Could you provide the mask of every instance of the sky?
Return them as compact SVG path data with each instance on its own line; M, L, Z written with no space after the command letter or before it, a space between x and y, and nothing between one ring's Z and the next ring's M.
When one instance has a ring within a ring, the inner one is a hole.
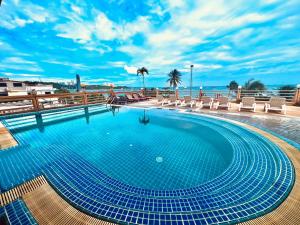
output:
M189 86L190 64L194 64L193 81L194 86L214 86L225 85L234 79L241 85L251 78L260 80L266 84L300 84L300 0L239 0L233 1L210 0L142 0L53 0L49 1L33 0L3 0L0 9L0 76L18 80L33 80L67 82L74 80L76 74L80 74L82 82L88 84L110 84L132 86L141 86L141 80L136 74L137 68L144 66L150 71L145 80L147 86L156 87L168 86L167 75L171 70L176 69L182 73L182 86Z

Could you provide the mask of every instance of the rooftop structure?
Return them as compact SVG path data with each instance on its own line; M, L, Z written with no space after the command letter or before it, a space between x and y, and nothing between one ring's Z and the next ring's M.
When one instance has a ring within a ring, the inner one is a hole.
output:
M24 82L11 80L6 78L0 78L0 96L19 96L26 95L34 93L39 94L54 94L55 88L54 90L53 85L47 85L41 84L33 85L29 85Z

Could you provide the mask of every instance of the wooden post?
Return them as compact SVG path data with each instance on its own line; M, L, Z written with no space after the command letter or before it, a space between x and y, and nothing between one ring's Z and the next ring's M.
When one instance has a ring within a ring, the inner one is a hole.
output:
M175 94L176 100L180 99L179 98L179 92L178 87L176 87Z
M33 107L35 111L39 111L40 110L38 98L37 98L36 94L33 94L32 97L32 101Z
M241 95L242 87L240 86L238 86L237 94L236 99L236 101L240 101L241 99Z
M294 101L296 105L300 105L300 84L298 84L297 87L296 92L295 90Z
M83 104L85 105L89 104L88 103L87 93L85 91L83 94Z

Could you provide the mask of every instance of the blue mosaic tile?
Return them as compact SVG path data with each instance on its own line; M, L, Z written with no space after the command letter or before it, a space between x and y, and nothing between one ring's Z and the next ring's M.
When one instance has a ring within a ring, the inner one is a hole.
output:
M25 138L34 138L32 132L27 132L26 137L22 136L22 129L28 125L22 123L22 118L16 121L6 120L6 126L12 126L12 130L18 139L20 147L15 148L15 161L22 160L22 157L27 157L28 161L24 164L24 168L12 166L9 156L6 161L0 161L0 166L8 168L1 179L12 182L0 182L2 190L8 189L18 183L44 173L50 184L70 203L86 213L96 217L121 223L140 224L207 224L234 223L244 221L264 214L274 209L286 198L294 183L294 173L293 166L288 158L277 146L258 134L230 123L209 118L190 115L181 115L175 112L170 112L164 115L173 121L181 120L176 126L194 126L196 131L197 125L206 126L214 132L221 134L225 141L232 149L230 160L227 167L220 172L213 171L213 167L203 166L203 169L211 169L212 178L189 187L181 188L175 188L178 184L174 179L170 181L174 188L166 189L145 188L121 181L103 171L91 154L86 159L81 152L72 151L72 145L68 146L55 141L50 145L41 146L42 140L38 140L29 144ZM81 137L87 144L81 148L89 148L90 140ZM36 120L29 116L26 120L29 124ZM51 120L60 114L54 113L47 119ZM68 133L60 137L67 140L67 136L72 134ZM209 160L210 154L204 154L205 159ZM54 133L60 130L49 130ZM36 154L33 158L30 151ZM178 138L178 145L180 145L180 138ZM77 113L83 113L79 109ZM90 154L83 150L84 154Z
M5 206L5 210L9 224L14 225L19 225L17 224L24 225L37 225L36 221L35 220L32 216L28 209L25 205L21 200L17 200Z

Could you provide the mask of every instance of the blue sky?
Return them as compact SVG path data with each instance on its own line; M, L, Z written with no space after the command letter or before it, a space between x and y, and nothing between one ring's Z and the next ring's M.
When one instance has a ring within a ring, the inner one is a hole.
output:
M74 80L76 73L80 74L84 83L95 84L113 83L117 85L140 86L142 81L136 75L136 67L146 66L150 73L146 80L147 86L167 86L166 80L169 71L176 68L183 73L183 85L189 85L189 65L194 63L194 85L225 85L231 80L236 80L242 84L248 79L253 78L261 80L267 84L300 84L300 0L225 1L163 0L89 0L85 1L69 0L54 0L50 1L32 0L3 0L0 10L0 77L23 80L62 81Z

